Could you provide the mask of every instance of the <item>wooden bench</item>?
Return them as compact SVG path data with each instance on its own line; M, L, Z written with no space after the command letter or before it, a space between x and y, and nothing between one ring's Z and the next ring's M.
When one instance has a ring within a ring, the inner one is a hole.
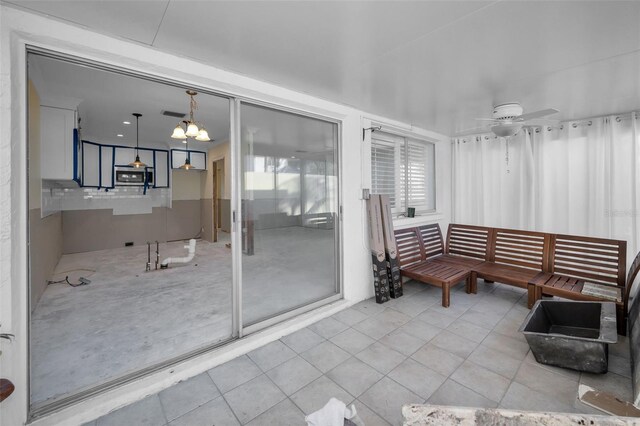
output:
M574 300L597 301L613 301L605 297L582 293L586 283L593 283L604 288L612 289L616 292L617 322L619 334L626 334L626 316L629 292L640 263L637 256L629 272L630 283L625 275L626 251L626 241L565 235L550 235L549 266L530 280L528 287L528 303L530 308L544 294Z
M612 286L619 290L618 313L618 326L622 335L626 329L626 316L629 293L636 271L630 283L625 279L626 241L518 230L457 224L449 224L445 245L439 226L435 224L395 231L402 275L424 282L443 287L443 306L448 306L449 298L445 289L461 277L455 273L467 274L467 291L475 293L477 277L489 282L495 281L527 289L529 290L529 307L544 294L579 300L605 300L597 297L581 294L586 281ZM630 277L635 266L640 268L640 258L629 271Z
M549 234L529 231L497 228L490 228L490 233L487 260L476 269L478 277L491 281L496 281L526 289L530 280L547 268L547 252L550 239Z
M445 260L444 247L439 225L435 224L414 228L402 229L394 231L398 253L401 276L442 288L442 307L450 307L450 287L465 279L467 293L472 292L472 272L470 267Z

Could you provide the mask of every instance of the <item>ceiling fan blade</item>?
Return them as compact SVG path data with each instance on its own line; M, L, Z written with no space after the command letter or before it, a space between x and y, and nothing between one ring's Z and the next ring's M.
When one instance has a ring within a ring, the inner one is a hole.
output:
M522 121L543 117L554 114L559 112L558 110L551 108L550 109L546 109L529 113L524 114L516 118L517 121Z
M454 137L459 137L473 135L480 133L487 133L489 130L487 126L482 126L478 127L464 129L459 131L454 134Z

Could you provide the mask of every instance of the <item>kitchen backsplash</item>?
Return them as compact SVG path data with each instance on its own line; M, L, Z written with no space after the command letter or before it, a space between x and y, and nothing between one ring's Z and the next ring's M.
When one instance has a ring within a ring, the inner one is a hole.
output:
M113 209L113 215L140 214L151 214L154 207L171 207L171 188L156 188L148 189L145 196L142 187L120 187L108 190L91 188L73 188L47 187L43 183L42 200L42 213L43 217L58 211L73 210Z

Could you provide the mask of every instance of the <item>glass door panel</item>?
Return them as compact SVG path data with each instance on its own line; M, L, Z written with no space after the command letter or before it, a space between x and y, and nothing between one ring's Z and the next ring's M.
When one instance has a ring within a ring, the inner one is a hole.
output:
M337 210L338 182L337 169L338 127L336 123L254 105L242 103L241 108L241 147L240 152L242 259L242 322L245 327L338 294Z

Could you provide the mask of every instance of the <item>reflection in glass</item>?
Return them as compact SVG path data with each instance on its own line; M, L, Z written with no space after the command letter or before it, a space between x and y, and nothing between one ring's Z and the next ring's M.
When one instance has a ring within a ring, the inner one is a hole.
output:
M199 112L207 116L207 128L219 143L189 141L192 162L199 170L176 169L185 162L183 141L168 138L176 119L159 111L184 111L184 89L29 53L28 123L29 163L29 239L31 314L30 329L30 402L35 409L149 368L163 364L232 338L232 255L225 243L230 242L230 190L223 184L230 181L230 168L224 166L224 160L229 161L229 99L200 93ZM146 165L138 180L124 177L134 169L128 165L138 155ZM136 151L136 123L123 123L134 111L144 114L139 123L139 147ZM188 256L191 239L197 240L192 260L178 260ZM172 258L165 270L158 267L166 258ZM217 166L210 160L223 158Z
M337 176L336 171L337 127L334 123L251 105L243 104L241 111L242 135L241 147L242 211L242 278L243 322L246 326L308 304L337 294L336 212L337 198Z

